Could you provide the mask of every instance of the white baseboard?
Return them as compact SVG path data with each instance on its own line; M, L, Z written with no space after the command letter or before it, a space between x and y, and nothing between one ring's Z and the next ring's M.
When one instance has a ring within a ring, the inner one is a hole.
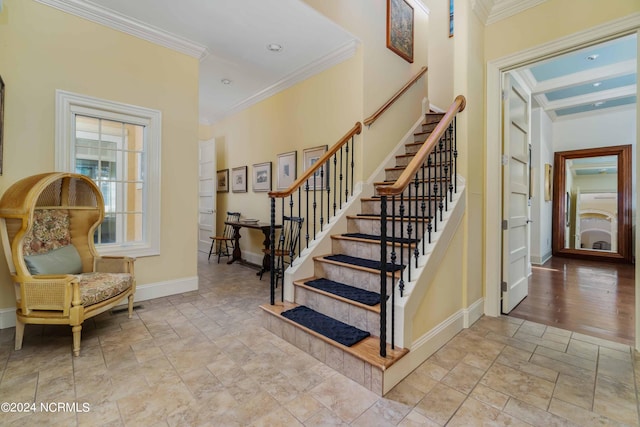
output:
M484 311L484 298L482 297L470 305L467 309L463 309L464 317L464 328L468 328L476 322L483 315Z
M445 344L464 328L465 310L459 310L448 318L418 339L413 343L408 354L403 357L389 368L383 372L383 394L389 391L429 357Z
M137 286L134 301L143 301L193 291L198 290L198 276L194 276L166 281L140 285ZM0 329L15 327L16 323L15 314L15 308L7 308L5 309L0 309ZM123 303L115 307L126 306L126 299Z
M15 327L16 323L16 313L15 315L16 309L14 308L6 308L4 309L0 309L0 329L4 329L12 327Z

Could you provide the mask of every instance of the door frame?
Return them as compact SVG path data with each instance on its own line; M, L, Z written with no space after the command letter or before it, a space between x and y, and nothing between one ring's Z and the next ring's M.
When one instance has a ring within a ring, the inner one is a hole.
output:
M500 282L502 254L501 212L493 207L502 205L502 193L494 189L502 186L502 138L501 133L502 73L553 56L606 40L634 33L640 37L640 13L609 22L565 37L494 60L487 62L486 87L486 120L485 124L486 134L486 175L484 191L484 227L485 231L484 252L484 284L485 290L484 313L489 316L499 316L501 289ZM640 330L640 298L636 298L636 331ZM636 269L636 295L640 297L639 282L640 269ZM637 120L636 143L640 140L640 120ZM640 334L636 334L636 349L640 350ZM638 240L640 236L636 235L635 245L636 254L639 247ZM635 186L637 192L638 179ZM636 161L639 156L636 151ZM640 54L636 60L640 61ZM639 107L636 113L640 113Z

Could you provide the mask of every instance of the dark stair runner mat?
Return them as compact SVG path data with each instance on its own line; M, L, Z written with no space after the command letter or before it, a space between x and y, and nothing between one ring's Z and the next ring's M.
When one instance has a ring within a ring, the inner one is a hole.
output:
M282 316L325 336L339 343L350 347L365 338L371 335L369 332L361 330L315 311L305 306L299 306L292 309L282 312Z
M342 236L368 240L381 241L381 236L376 235L372 235L361 233L346 233ZM391 242L405 244L412 244L417 242L417 239L403 238L397 237L393 238L391 237L387 237L387 242Z
M367 305L372 306L380 303L380 294L337 282L327 279L322 278L314 280L305 282L305 285L348 299L354 301Z
M337 254L335 255L330 255L323 257L326 259L338 262L379 270L381 269L381 262L374 260L367 259L350 256L348 255ZM405 267L403 265L387 263L386 266L388 272L401 270Z

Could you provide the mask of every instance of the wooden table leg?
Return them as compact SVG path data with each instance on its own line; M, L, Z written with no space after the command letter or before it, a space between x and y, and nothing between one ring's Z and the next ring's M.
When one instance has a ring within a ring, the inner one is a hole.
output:
M261 228L264 235L264 239L263 244L265 249L263 258L262 263L262 267L260 271L255 275L261 276L265 272L270 271L270 255L268 251L270 248L270 228Z
M236 261L241 259L241 251L239 241L240 237L241 239L240 230L240 226L233 226L234 232L234 247L231 260L227 262L227 264L231 264Z

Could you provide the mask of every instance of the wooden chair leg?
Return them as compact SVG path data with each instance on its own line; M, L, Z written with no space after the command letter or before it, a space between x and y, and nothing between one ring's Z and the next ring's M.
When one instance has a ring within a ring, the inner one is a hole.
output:
M23 338L24 334L25 324L23 323L18 319L16 319L15 346L15 350L19 350L22 348Z
M72 327L73 339L73 350L74 356L79 356L80 354L80 349L81 331L82 327L81 325L77 325Z
M216 240L214 239L212 239L212 243L211 244L209 253L208 257L208 261L209 261L214 249L214 247Z
M133 306L134 300L134 296L133 294L128 296L128 318L131 319L133 314Z
M222 246L222 240L220 240L218 246L218 264L219 264L222 252L221 248ZM226 245L226 240L225 243Z

